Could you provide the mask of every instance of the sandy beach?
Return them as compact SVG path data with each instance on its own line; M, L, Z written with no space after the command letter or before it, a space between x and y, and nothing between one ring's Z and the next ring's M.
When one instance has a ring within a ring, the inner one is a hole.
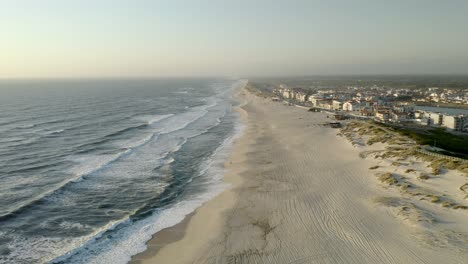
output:
M383 165L381 161L360 156L363 150L353 145L344 137L336 135L341 131L322 125L330 121L325 113L312 113L298 107L285 105L267 98L258 97L243 90L240 95L245 102L239 110L247 126L243 136L236 141L232 155L225 165L227 169L225 180L231 187L198 209L183 222L156 234L148 244L148 250L132 258L132 263L465 263L468 258L468 210L455 210L421 200L414 201L403 193L383 185L369 168ZM456 188L467 179L456 175L454 182L450 187ZM401 214L398 202L414 205L402 210L411 213ZM395 204L380 202L386 199L395 199ZM467 199L457 196L463 205Z

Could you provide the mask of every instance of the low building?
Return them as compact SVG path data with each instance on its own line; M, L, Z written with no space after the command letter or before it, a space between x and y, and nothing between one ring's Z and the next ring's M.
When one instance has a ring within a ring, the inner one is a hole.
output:
M393 122L397 122L406 121L408 118L408 113L404 112L392 112L390 115L391 119Z
M332 110L332 100L320 100L318 103L318 107L323 108L328 110Z
M371 106L370 103L369 103L365 101L362 102L358 101L347 101L349 102L345 102L342 107L344 111L360 111L365 108Z
M424 111L415 111L414 114L414 118L417 119L423 119L424 117Z
M425 112L424 115L424 117L428 119L428 125L433 126L441 126L443 122L443 116L441 113L429 112Z
M414 112L414 105L410 104L399 104L394 106L393 105L393 110L397 112L405 112L407 113Z
M360 110L360 112L362 116L366 116L369 117L374 116L374 112L372 108L364 108Z
M463 132L468 132L468 116L462 115L456 116L444 115L443 118L443 126L451 130Z
M291 91L290 89L286 88L281 90L281 94L283 98L290 99L292 98Z
M343 102L342 102L338 100L333 100L332 103L332 110L342 110L343 108Z
M320 97L312 96L311 97L310 95L309 100L312 104L313 106L318 107L319 107L320 104L323 100L324 102L324 99Z
M376 112L375 115L376 118L382 121L386 121L390 119L390 112L388 112L390 111L380 110Z
M307 94L305 92L301 91L296 91L295 94L295 99L300 102L306 102Z

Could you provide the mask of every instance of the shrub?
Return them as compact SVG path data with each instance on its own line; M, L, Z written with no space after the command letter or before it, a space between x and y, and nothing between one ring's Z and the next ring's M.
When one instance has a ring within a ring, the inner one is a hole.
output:
M420 180L427 180L431 177L427 176L429 175L423 174L418 177Z
M394 177L395 176L391 173L385 173L381 175L377 178L383 183L386 183L390 185L392 185L398 183L398 179Z

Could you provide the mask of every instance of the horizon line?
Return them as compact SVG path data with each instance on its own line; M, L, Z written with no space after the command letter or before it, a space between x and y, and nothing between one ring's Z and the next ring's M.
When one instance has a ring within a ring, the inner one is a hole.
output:
M336 74L304 74L266 75L256 75L242 76L238 75L212 76L208 75L204 76L145 76L101 76L44 76L0 77L0 81L17 80L142 80L185 79L232 79L277 78L297 78L320 77L394 77L407 76L418 77L422 77L426 76L431 77L468 77L468 73L338 73Z

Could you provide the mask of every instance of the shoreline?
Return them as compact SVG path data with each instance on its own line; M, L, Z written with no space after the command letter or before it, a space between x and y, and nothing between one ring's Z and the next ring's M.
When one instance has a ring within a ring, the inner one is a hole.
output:
M301 108L275 103L268 98L260 98L243 89L240 93L246 101L238 108L247 126L242 136L234 141L231 156L225 163L226 171L224 180L232 185L213 199L205 203L181 223L164 231L170 236L162 239L163 245L156 243L161 233L156 233L148 244L148 250L132 258L132 263L305 263L313 262L328 263L460 263L468 254L468 250L463 248L463 240L468 239L466 227L445 221L451 219L459 223L466 219L466 211L441 208L428 208L432 203L412 201L402 193L381 184L372 167L385 165L380 161L362 156L362 149L353 145L336 130L322 125L330 120L322 113L309 113ZM460 233L446 233L446 228L456 228ZM386 170L399 170L390 163ZM450 244L440 244L445 238ZM375 143L374 148L382 147Z
M227 189L202 205L184 218L184 220L173 226L163 229L152 235L152 238L146 242L147 249L131 257L130 264L141 264L158 262L163 263L174 263L174 258L177 254L179 243L181 247L192 247L191 242L201 243L197 238L201 234L193 229L191 225L199 227L202 226L204 230L213 229L213 225L216 225L216 220L220 223L219 217L223 211L229 208L229 203L234 203L236 198L232 190L241 185L243 179L238 175L244 170L235 168L235 166L242 167L243 160L242 156L233 154L237 152L242 152L245 132L244 130L241 135L233 141L231 153L229 157L224 163L224 167L226 172L223 178L224 182L230 185ZM246 127L248 114L242 107L246 104L246 100L241 100L238 106L233 109L239 113L240 122ZM168 251L169 257L157 255L162 249ZM239 94L244 92L245 86L235 93L234 97L241 99ZM191 261L188 259L176 259L181 263ZM208 217L214 221L204 221Z
M195 211L186 216L183 220L174 226L163 229L152 235L152 237L146 244L148 248L144 251L136 255L132 256L131 261L128 263L135 264L140 264L146 259L152 258L158 253L160 249L169 244L173 243L182 239L185 235L185 231L190 220L196 213L196 209ZM155 238L157 234L157 239Z

